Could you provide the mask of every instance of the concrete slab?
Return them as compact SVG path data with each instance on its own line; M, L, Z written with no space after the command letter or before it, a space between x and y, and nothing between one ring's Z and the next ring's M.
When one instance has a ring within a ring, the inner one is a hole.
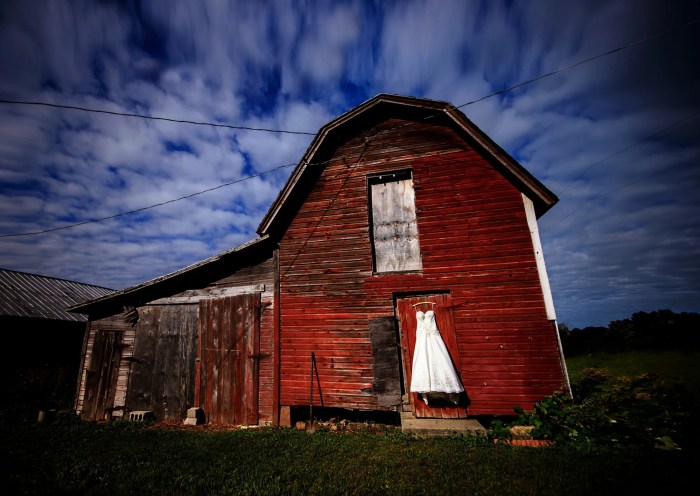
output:
M421 437L450 436L457 435L486 435L487 431L477 420L469 419L446 419L424 418L417 418L410 412L401 412L401 424L402 432L412 434Z

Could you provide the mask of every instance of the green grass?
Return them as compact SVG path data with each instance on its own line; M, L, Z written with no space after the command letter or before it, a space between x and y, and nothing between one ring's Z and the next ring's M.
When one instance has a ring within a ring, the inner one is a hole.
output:
M566 360L571 382L577 382L585 368L593 367L606 369L616 376L633 376L643 374L651 374L658 375L669 381L682 383L691 390L700 390L700 351L696 350L681 351L677 350L665 350L663 351L631 351L611 354L605 353L596 353L568 358Z
M384 436L360 434L307 433L281 429L244 430L227 432L179 431L144 428L127 423L100 425L85 423L1 426L3 494L85 494L89 495L174 494L415 494L514 495L663 494L679 493L690 482L692 458L687 453L655 451L641 453L617 450L579 451L561 448L517 448L464 438L420 440L394 433Z
M338 434L320 431L313 434L286 429L270 429L217 432L196 429L184 431L152 428L123 421L101 425L66 420L51 424L0 425L0 462L4 475L2 494L111 495L306 494L310 495L357 494L563 495L682 494L685 487L690 487L699 459L696 442L679 451L595 447L579 448L560 446L536 449L494 445L481 438L416 439L392 432L382 436L364 433ZM615 377L652 373L698 390L700 351L634 352L615 354L594 354L566 360L574 383L586 367L607 368Z

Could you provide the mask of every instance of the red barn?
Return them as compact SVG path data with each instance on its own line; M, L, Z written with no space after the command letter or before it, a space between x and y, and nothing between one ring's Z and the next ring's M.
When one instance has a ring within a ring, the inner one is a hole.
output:
M313 405L358 410L411 411L415 417L458 418L476 415L511 414L516 404L525 408L568 383L536 221L558 198L449 103L381 94L323 126L259 226L260 239L192 267L74 308L91 316L91 331L84 363L85 377L100 364L92 350L98 341L96 331L118 321L120 345L112 352L108 393L87 417L98 418L106 411L148 409L165 418L182 418L185 407L202 405L210 421L225 423L276 423L288 421L290 408L309 405L311 390L311 353L315 354ZM410 389L418 311L433 309L439 333L464 389L457 402L420 400ZM78 405L92 394L84 378ZM155 311L168 313L171 323L148 316ZM140 347L149 352L139 359L139 341L155 341ZM178 345L165 346L160 334ZM143 367L144 360L162 365ZM124 306L134 310L117 316ZM134 326L122 324L130 315Z

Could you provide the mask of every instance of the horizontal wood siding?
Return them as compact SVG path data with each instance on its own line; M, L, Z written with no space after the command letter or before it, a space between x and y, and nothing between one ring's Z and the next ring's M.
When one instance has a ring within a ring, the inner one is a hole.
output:
M528 407L563 384L555 334L546 314L521 194L498 170L451 130L425 122L416 123L388 120L373 129L371 135L389 128L404 126L374 137L366 147L364 137L351 138L337 150L280 240L281 405L306 405L309 400L309 363L311 351L315 353L325 406L366 409L389 409L378 403L373 387L372 343L369 328L370 319L394 315L394 294L449 291L452 299L462 379L470 399L469 414L510 414L515 404ZM370 240L367 175L407 169L412 170L423 271L374 275Z

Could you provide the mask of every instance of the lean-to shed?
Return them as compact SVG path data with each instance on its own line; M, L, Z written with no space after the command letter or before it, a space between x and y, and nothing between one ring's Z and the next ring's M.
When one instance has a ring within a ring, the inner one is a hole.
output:
M273 325L276 253L268 236L264 236L183 269L70 309L90 314L78 393L77 412L86 420L98 420L122 417L130 411L151 411L158 420L184 420L189 408L203 406L207 421L214 423L250 425L272 423L273 409Z
M100 418L104 412L121 408L154 410L162 418L177 418L189 406L202 406L211 422L236 423L283 422L289 418L290 408L309 405L312 352L316 360L314 404L337 408L411 412L415 417L462 418L471 415L510 414L516 404L526 408L567 383L556 325L556 319L537 230L537 219L556 203L558 198L448 102L380 94L323 126L258 227L259 239L231 251L198 265L74 309L91 314L91 323L79 407L86 418ZM426 403L410 390L417 325L417 311L433 310L436 324L464 390L455 403L434 398ZM212 348L217 357L234 357L236 367L253 356L243 383L234 372L222 373L207 354ZM236 328L249 329L236 318L253 307L257 320L250 331L235 331L235 338L225 350L212 344ZM248 402L257 393L258 414L228 414ZM223 294L210 292L227 286L244 288L224 303ZM96 370L111 357L110 377L95 378ZM216 376L217 395L207 391ZM235 339L247 338L245 350Z

